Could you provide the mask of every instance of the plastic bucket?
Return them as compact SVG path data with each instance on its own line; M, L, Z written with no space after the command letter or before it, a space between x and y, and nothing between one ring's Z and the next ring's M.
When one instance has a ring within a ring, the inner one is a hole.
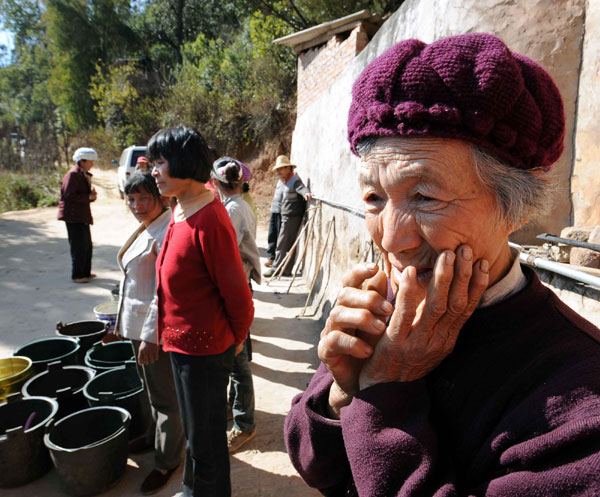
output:
M57 420L69 414L88 407L88 403L83 393L84 387L95 375L95 370L82 366L65 366L58 362L48 363L47 370L31 378L23 385L22 392L25 397L38 396L50 397L58 401L59 409L55 417L56 421Z
M46 426L52 421L58 410L58 404L55 400L45 397L37 397L21 398L21 393L10 395L6 403L0 404L0 488L10 488L26 484L44 475L52 466L48 452L44 445L43 439Z
M129 438L134 440L146 434L150 426L151 420L151 413L148 395L145 389L143 380L139 376L137 368L134 362L130 362L126 365L98 374L85 385L84 394L91 406L113 405L126 409L131 415L131 421L129 429Z
M98 343L87 351L84 361L85 365L94 369L99 372L103 372L113 368L123 366L126 362L135 360L135 353L132 344L130 340L112 342L105 345Z
M8 395L19 392L25 382L34 372L31 359L28 357L10 357L0 359L0 402L4 402Z
M52 425L44 437L44 444L49 449L51 458L56 468L62 488L68 494L76 497L96 495L105 491L115 485L125 472L128 452L128 428L130 416L126 410L115 406L89 408L72 414L57 421Z
M56 335L64 337L70 337L78 339L80 347L79 354L79 362L83 364L86 352L97 342L101 340L106 334L110 326L106 321L94 320L89 321L80 321L64 324L60 321L56 326Z
M75 365L78 361L78 352L80 347L77 339L66 337L49 337L31 341L14 351L14 356L25 356L31 359L36 373L42 372L46 370L48 363L58 361L66 365Z
M113 332L115 328L117 314L118 312L118 302L113 300L113 301L103 303L96 306L93 310L95 315L98 320L105 322L109 324L109 332Z

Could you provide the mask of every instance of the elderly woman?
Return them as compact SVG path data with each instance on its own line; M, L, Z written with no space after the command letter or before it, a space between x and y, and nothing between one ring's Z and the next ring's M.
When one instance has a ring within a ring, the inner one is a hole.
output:
M446 38L427 45L415 39L399 43L371 63L355 83L348 127L352 150L361 157L360 181L368 230L383 254L385 272L372 265L358 265L345 277L343 289L321 335L318 351L322 363L306 391L295 398L285 426L287 448L293 463L306 482L326 495L395 496L538 496L599 495L600 475L600 330L573 312L541 284L533 270L521 266L508 245L508 235L547 205L548 187L547 173L563 151L564 117L561 96L549 75L538 64L509 50L498 38L482 33Z

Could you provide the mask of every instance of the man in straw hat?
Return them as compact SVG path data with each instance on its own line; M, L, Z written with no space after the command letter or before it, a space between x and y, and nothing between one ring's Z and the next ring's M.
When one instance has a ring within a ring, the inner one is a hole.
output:
M291 163L288 157L284 155L279 155L272 170L280 177L275 190L274 202L280 198L280 207L281 223L276 245L275 258L272 265L264 272L264 276L268 277L272 276L283 261L296 239L304 214L306 202L312 198L310 191L304 184L298 175L294 173L295 165ZM283 276L290 276L295 256L293 254L283 271Z
M76 283L88 283L95 275L91 273L92 245L90 226L93 222L89 203L96 201L96 192L91 183L92 175L89 171L93 166L98 157L96 151L91 148L82 147L77 149L72 157L76 165L68 171L64 177L61 184L58 219L66 222L72 262L72 280Z

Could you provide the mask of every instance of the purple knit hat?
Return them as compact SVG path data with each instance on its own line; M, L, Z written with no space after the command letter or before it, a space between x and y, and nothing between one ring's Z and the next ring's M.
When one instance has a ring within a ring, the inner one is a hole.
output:
M418 40L406 40L390 48L366 67L353 86L353 98L348 117L348 137L353 152L357 155L356 145L363 137L406 136L452 138L468 141L522 169L540 168L547 171L562 153L565 128L564 110L560 94L550 75L539 65L526 57L510 51L499 38L489 34L475 33L444 38L428 45Z

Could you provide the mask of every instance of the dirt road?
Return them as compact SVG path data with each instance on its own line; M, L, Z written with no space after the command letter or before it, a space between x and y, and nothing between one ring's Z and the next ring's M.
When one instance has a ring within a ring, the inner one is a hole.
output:
M56 220L56 207L0 214L0 357L10 356L15 348L33 339L53 335L57 321L69 322L94 318L93 308L100 303L111 300L110 292L120 277L115 260L118 249L137 223L116 193L114 171L93 171L99 199L92 206L95 223L91 229L94 246L93 271L98 277L91 283L79 286L70 280L70 256L64 223ZM320 495L304 485L289 462L282 436L283 421L294 395L305 388L317 365L316 344L320 327L314 319L296 317L303 308L306 297L306 287L300 282L285 296L289 281L255 287L255 320L252 328L253 344L253 370L256 395L256 413L257 437L230 458L234 497L294 497ZM139 496L138 487L153 465L152 453L130 457L125 475L114 488L102 495L108 496ZM3 497L52 497L64 495L60 488L56 472L52 470L42 478L23 487L1 492ZM181 490L181 473L177 472L165 489L154 495L168 497ZM264 256L266 233L260 231L258 242Z

